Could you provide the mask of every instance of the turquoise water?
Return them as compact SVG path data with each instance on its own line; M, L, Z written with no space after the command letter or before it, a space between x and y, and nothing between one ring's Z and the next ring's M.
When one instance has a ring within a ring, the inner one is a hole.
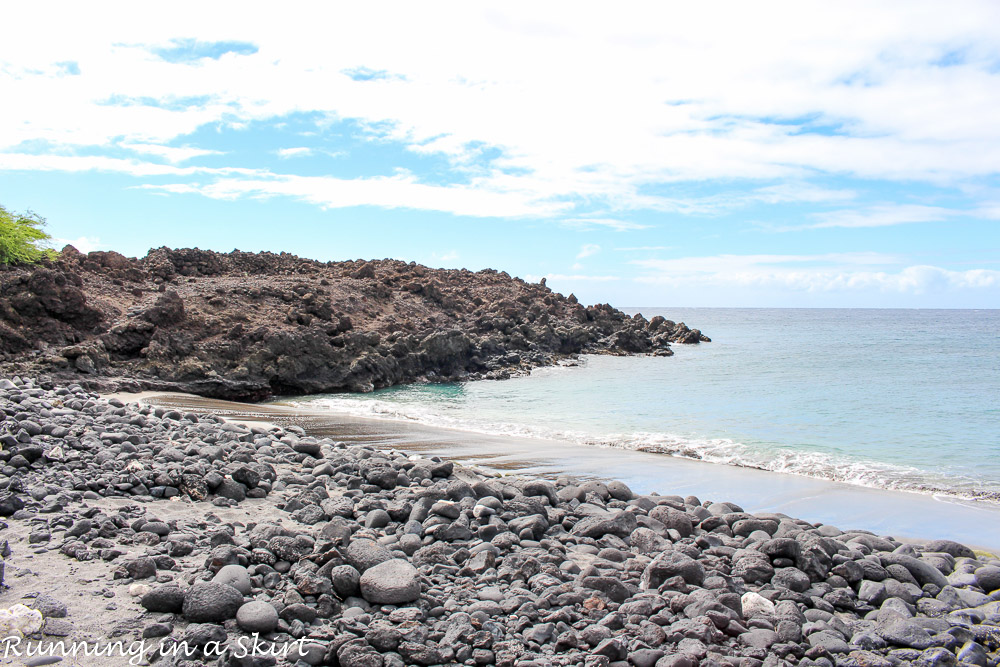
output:
M715 342L694 346L675 345L672 358L586 356L579 365L540 369L527 376L504 381L411 385L360 395L322 395L297 400L300 405L356 415L461 429L474 433L507 434L648 452L840 481L866 486L1000 500L1000 310L740 309L639 309L647 318L658 314L702 329Z

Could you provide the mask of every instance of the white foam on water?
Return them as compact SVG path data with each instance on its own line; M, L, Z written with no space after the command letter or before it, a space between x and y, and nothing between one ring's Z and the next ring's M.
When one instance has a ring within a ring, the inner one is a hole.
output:
M572 444L632 450L712 463L808 477L872 488L912 492L939 496L943 499L1000 502L1000 488L989 488L980 481L958 475L935 474L919 468L815 451L797 450L784 447L746 444L725 438L692 438L664 433L636 432L596 436L588 433L554 428L538 424L529 425L453 416L442 412L427 404L400 403L376 399L337 396L285 402L304 409L329 411L351 416L445 428L480 434L567 442Z

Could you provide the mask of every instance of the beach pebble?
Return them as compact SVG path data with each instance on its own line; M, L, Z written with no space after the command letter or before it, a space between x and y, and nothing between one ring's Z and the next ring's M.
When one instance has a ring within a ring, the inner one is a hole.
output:
M998 590L1000 590L1000 567L988 566L979 568L975 572L975 581L978 586L988 593Z
M176 585L163 585L154 588L142 596L140 603L146 610L151 612L172 613L177 613L182 611L185 597L185 593Z
M194 584L185 594L182 610L184 616L187 620L198 623L206 623L221 622L234 617L238 609L242 606L243 600L242 594L230 585L214 582Z
M173 626L168 623L153 623L143 628L142 637L146 639L163 637L170 635L173 631Z
M420 587L419 574L414 566L402 559L390 559L369 568L362 573L360 580L360 589L362 597L369 602L379 604L402 604L415 601L420 597Z
M332 569L330 573L334 592L342 599L358 595L360 588L360 581L361 575L355 567L345 564Z
M888 618L885 622L879 622L876 630L877 634L891 644L921 650L928 648L931 644L931 636L922 626L912 619L896 616Z
M64 657L57 655L49 655L47 656L43 656L25 657L23 663L24 667L39 667L61 663Z
M255 600L240 606L236 614L236 620L241 629L249 633L257 632L263 634L273 632L279 623L279 614L272 605L262 601Z
M344 555L348 562L359 572L363 574L369 569L381 563L391 560L393 557L389 551L374 541L366 539L357 539L351 541Z
M775 609L773 602L756 593L751 591L744 594L741 598L741 606L744 617L748 617L760 614L772 615Z
M46 618L42 630L42 634L54 637L66 637L71 636L75 629L72 623L61 618Z
M48 594L42 594L37 596L30 606L39 611L45 618L63 618L67 616L68 612L68 607L65 603Z
M213 582L230 585L245 596L251 593L251 584L250 577L246 568L237 564L230 564L222 567L212 579Z
M134 583L129 586L128 592L131 597L142 597L149 593L153 589L149 584Z

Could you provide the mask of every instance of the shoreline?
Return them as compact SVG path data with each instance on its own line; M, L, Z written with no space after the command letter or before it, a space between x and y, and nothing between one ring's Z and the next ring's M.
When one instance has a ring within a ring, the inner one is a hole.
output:
M337 664L347 667L462 665L633 667L831 667L835 665L996 664L1000 659L1000 559L949 539L915 545L868 531L807 522L781 511L749 512L735 502L645 492L620 481L574 480L559 462L555 481L508 452L479 451L466 459L517 474L478 472L436 455L442 433L356 429L349 439L309 435L300 425L242 426L202 411L104 399L76 385L45 390L30 381L0 379L2 537L0 541L0 623L24 633L31 642L135 640L192 649L194 663L165 660L162 667L201 664L268 667ZM297 653L273 662L242 658L232 651L256 632L271 649L298 643ZM73 664L125 666L129 656L102 657Z
M1000 509L1000 490L971 490L951 488L930 482L910 483L896 481L868 482L856 475L847 479L817 474L790 467L772 469L763 462L744 458L717 460L707 457L681 453L684 449L654 444L632 442L640 434L622 435L608 439L597 436L584 439L488 430L471 426L455 426L424 421L406 416L386 416L334 408L328 411L296 406L304 413L329 414L345 420L359 419L393 423L431 429L460 432L471 438L528 440L545 446L597 448L661 456L703 464L718 465L784 476L788 475L812 480L894 493L914 494L950 502L967 502ZM294 396L255 405L276 407L288 403L297 403L310 397ZM864 461L868 465L884 462ZM899 467L899 462L885 464Z
M691 494L706 498L722 498L758 512L782 512L814 522L870 530L915 543L923 543L938 539L953 539L990 553L1000 553L1000 503L908 490L878 488L742 466L732 466L648 452L504 435L491 435L438 426L271 404L245 404L171 392L116 393L107 396L171 407L206 410L231 422L269 425L292 424L301 426L307 433L443 457L494 472L536 475L552 480L564 474L577 479L621 480L640 492ZM650 470L648 476L635 474L637 467Z

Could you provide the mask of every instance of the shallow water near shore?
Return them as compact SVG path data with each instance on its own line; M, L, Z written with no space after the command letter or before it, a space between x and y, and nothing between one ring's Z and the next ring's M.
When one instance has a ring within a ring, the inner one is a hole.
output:
M723 466L636 451L627 451L532 438L475 434L460 430L352 416L323 409L311 409L285 402L259 405L240 404L181 394L148 394L142 399L157 405L208 412L247 423L299 425L310 434L346 442L447 457L462 464L502 474L536 475L551 478L566 475L584 479L620 479L638 493L697 495L702 500L735 502L752 512L780 512L809 521L835 525L843 529L862 529L907 540L951 539L994 552L1000 552L1000 504L865 488L842 483L737 467ZM137 395L121 394L121 400L137 400Z
M531 375L501 382L407 385L360 395L337 394L294 399L299 407L409 423L455 428L480 434L505 435L628 450L844 482L860 486L1000 501L1000 310L728 309L646 309L640 311L648 318L659 315L703 329L715 342L693 346L675 345L673 358L589 356L579 366L536 369Z

